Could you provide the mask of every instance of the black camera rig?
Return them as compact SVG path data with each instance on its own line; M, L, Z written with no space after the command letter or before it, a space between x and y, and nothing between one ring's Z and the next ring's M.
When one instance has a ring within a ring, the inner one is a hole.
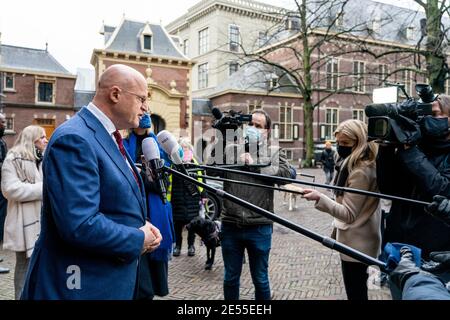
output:
M402 89L407 99L400 103L370 104L365 107L365 113L368 118L368 132L369 140L374 140L377 142L388 144L416 144L421 138L421 132L419 123L422 118L428 115L432 115L432 102L436 100L437 96L433 92L431 86L424 84L418 84L415 86L416 92L420 99L418 100L409 97L404 89L404 85L395 85Z

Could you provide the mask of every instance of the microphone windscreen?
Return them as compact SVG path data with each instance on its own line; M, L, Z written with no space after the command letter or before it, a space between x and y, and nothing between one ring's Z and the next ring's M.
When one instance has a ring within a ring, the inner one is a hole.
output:
M176 151L178 151L179 146L177 142L175 137L169 132L166 130L162 130L157 136L158 141L165 152L170 155Z
M221 111L216 107L215 106L212 110L212 113L215 118L219 120L220 119L224 116L223 115Z
M160 153L157 142L153 138L149 137L146 137L142 142L142 150L145 160L148 161L156 159L160 159Z
M171 158L174 163L177 164L181 163L182 161L179 154L180 145L178 143L176 139L169 131L165 130L162 130L157 136L158 141L162 148Z

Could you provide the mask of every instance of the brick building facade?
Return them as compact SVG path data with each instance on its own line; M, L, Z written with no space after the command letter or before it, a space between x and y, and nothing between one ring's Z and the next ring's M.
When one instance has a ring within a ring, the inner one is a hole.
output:
M0 99L2 111L6 116L7 122L7 128L5 134L5 139L9 148L13 144L19 132L28 125L35 124L44 127L49 139L55 128L74 114L74 89L76 77L59 64L51 54L46 50L19 47L0 44L0 78L2 95Z
M149 106L152 113L153 130L156 132L166 129L177 135L190 135L192 117L190 105L191 90L190 85L192 62L180 52L178 38L169 35L161 25L134 21L124 18L117 27L109 26L103 26L101 33L104 37L105 43L104 49L95 49L90 63L94 66L96 82L101 74L107 67L118 63L127 65L142 73L147 80L149 91Z

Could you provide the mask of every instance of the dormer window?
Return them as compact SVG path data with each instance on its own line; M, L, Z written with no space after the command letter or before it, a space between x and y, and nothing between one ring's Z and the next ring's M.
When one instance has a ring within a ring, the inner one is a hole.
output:
M152 49L151 44L152 36L150 35L146 35L142 36L144 37L144 48L142 49L146 50L150 50Z
M270 90L274 89L278 87L279 87L279 78L275 73L271 73L271 74L266 75L266 79L269 91Z
M285 22L285 26L287 30L300 30L300 18L298 17L292 16L288 16Z
M406 36L407 40L413 40L414 38L414 27L411 26L406 28Z
M380 34L381 30L381 20L379 19L374 19L376 20L372 21L372 31L377 34Z
M145 28L144 29L141 34L141 47L142 51L147 52L151 52L152 50L152 41L153 37L152 31L149 24L146 24Z

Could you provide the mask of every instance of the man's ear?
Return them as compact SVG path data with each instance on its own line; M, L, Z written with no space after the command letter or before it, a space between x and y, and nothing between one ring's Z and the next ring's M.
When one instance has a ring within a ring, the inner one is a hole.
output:
M120 94L120 89L118 87L114 86L110 89L109 96L110 100L114 103L118 103L121 92Z

